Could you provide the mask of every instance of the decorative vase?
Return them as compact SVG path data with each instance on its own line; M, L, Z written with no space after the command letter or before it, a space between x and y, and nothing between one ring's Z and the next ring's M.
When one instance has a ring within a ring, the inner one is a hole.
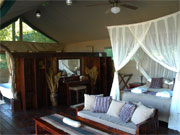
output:
M52 93L50 94L50 98L52 105L53 106L57 106L58 105L57 100L58 94L56 93Z

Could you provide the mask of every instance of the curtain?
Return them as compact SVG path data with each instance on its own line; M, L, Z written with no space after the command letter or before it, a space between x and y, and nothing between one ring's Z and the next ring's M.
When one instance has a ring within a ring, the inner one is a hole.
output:
M130 57L132 57L139 47L140 46L147 55L162 66L176 73L176 77L170 111L170 115L168 125L169 128L174 129L180 131L180 52L180 10L177 13L146 22L136 24L120 26L114 26L108 27L111 43L114 58L115 72L111 93L115 98L119 98L119 92L118 76L117 72L128 62ZM120 32L124 30L128 32Z
M12 83L12 72L13 74L12 69L12 62L10 57L8 53L6 52L5 51L7 63L9 72L9 81L7 82Z
M168 69L172 71L177 72L176 76L175 85L173 90L173 94L170 111L170 115L168 125L169 128L174 129L180 131L180 44L179 40L180 36L179 37L179 32L180 26L179 28L180 20L180 12L177 13L162 19L155 21L153 21L145 39L142 45L143 50L152 58L158 62L160 64Z
M114 64L115 69L113 82L110 94L111 95L113 99L120 100L120 93L119 88L120 88L119 84L118 71L126 65L138 49L139 48L139 44L135 41L129 29L128 28L120 27L108 27L109 35L110 37L113 54Z
M11 91L13 95L13 99L18 99L18 97L16 96L18 96L16 91L15 90L15 72L14 74L15 70L15 67L12 65L16 65L14 64L14 60L12 54L11 55L9 51L6 51L5 54L6 54L6 58L9 72L9 81L7 82L11 83Z

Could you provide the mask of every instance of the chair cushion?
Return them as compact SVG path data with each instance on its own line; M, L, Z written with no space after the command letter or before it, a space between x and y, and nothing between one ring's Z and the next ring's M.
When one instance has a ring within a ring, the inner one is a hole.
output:
M125 103L125 101L120 101L112 100L112 101L109 108L107 112L107 114L112 116L119 117L120 113L120 112L122 108Z
M112 97L111 96L105 97L100 97L96 96L95 98L94 109L93 107L93 112L104 113L106 113L108 111L110 104L112 100Z
M83 85L78 85L80 86L69 87L69 90L75 90L75 91L87 89L87 86Z
M126 103L122 108L120 112L120 120L125 123L129 122L130 121L136 107L136 105L128 103Z
M104 125L120 130L131 134L136 134L136 125L132 122L124 123L119 119L116 117L109 115L105 113L95 113L91 111L82 110L84 111L79 111L77 115L83 118L91 120Z

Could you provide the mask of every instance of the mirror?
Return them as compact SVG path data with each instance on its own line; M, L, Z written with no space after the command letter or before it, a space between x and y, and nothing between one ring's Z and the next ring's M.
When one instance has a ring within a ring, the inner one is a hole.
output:
M59 59L58 62L58 67L59 71L61 71L65 77L66 76L79 75L80 77L80 59Z

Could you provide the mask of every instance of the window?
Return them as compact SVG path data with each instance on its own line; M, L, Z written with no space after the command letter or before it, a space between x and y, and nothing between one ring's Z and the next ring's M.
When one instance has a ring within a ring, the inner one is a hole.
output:
M108 57L112 57L113 60L113 56L112 49L111 47L108 47L104 49L104 52L106 52L106 54Z
M23 21L23 41L34 42L49 43L54 43L56 42L52 40L39 32L33 29L25 23Z
M1 37L0 35L0 41L12 41L12 24L10 24L10 25L1 30L0 29L0 33Z
M8 67L6 59L5 53L0 53L0 69L8 69Z
M55 43L55 41L51 39L39 32L31 28L30 26L23 22L22 24L23 26L22 25L23 33L23 41L33 42L48 43ZM1 30L0 31L0 41L19 41L20 39L20 32L19 23L20 19L17 20L17 21L13 23Z
M0 41L19 41L19 18L17 21L13 23L1 30L0 29L0 33L1 37L0 35Z

